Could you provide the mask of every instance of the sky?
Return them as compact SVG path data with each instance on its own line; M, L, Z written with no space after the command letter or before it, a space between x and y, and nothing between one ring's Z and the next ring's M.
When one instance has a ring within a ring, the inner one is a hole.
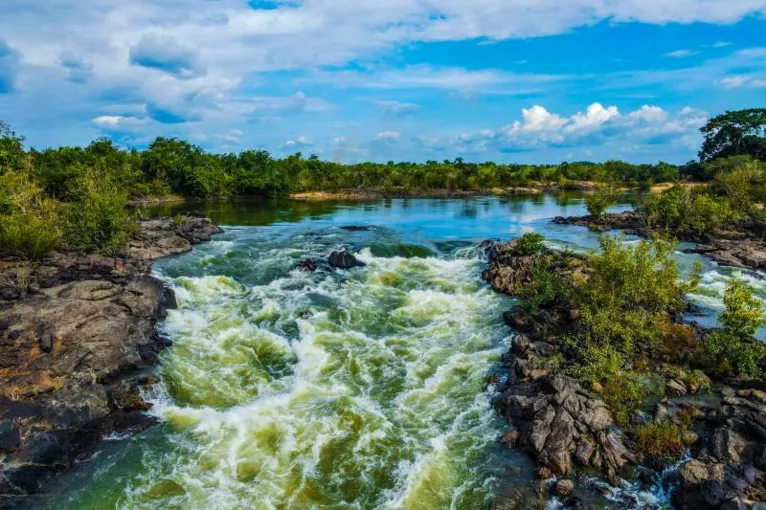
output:
M157 136L180 137L213 152L236 152L246 148L265 149L280 157L298 152L336 161L418 161L452 159L526 163L620 159L635 162L685 162L695 158L701 142L700 127L711 117L728 110L766 106L766 0L13 0L1 0L0 5L0 118L25 137L27 146L39 148L87 144L97 137L108 137L122 146L144 148Z

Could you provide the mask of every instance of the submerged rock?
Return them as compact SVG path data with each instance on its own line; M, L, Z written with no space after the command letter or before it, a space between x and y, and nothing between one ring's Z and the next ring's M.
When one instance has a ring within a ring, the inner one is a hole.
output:
M298 264L297 269L302 272L315 272L317 269L317 263L310 259L307 259L302 261Z
M360 266L364 266L365 264L359 261L356 257L346 250L341 251L337 251L330 254L328 261L331 267L342 269L348 269Z

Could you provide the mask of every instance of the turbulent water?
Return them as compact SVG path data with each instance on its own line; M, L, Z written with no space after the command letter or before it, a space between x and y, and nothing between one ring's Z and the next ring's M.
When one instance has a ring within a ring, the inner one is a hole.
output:
M501 451L494 440L508 428L490 407L491 387L485 391L488 375L499 370L499 360L513 333L500 321L511 300L495 294L479 280L483 265L476 244L489 237L509 238L528 230L540 230L556 245L582 250L597 247L597 237L584 229L549 225L551 216L582 214L581 199L542 198L513 201L494 199L391 201L362 204L308 205L290 203L247 205L205 211L228 226L225 234L187 254L160 262L154 270L175 289L179 304L161 328L175 344L162 355L161 382L149 397L162 424L138 436L115 438L71 477L51 508L372 508L463 509L480 508L509 482L526 483L531 472L521 455ZM711 322L730 272L707 262L702 289L692 299L702 307L702 313L690 319ZM342 246L356 253L365 266L346 271L302 273L294 268L303 258L321 259ZM738 274L744 277L764 289L759 273ZM369 225L369 231L347 231L343 225ZM683 269L698 258L678 254Z

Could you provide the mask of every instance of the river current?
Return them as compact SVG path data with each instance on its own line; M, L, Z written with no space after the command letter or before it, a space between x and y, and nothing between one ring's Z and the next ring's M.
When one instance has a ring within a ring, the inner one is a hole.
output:
M268 200L198 206L224 227L226 233L186 254L157 262L154 272L175 289L179 304L160 328L175 344L162 354L158 384L149 396L160 424L138 435L111 438L95 456L66 478L48 506L52 508L184 508L197 509L244 508L271 509L340 508L479 509L510 484L526 484L533 471L524 455L501 450L495 439L509 428L490 406L493 387L486 382L492 373L502 375L499 358L508 348L513 333L500 319L513 300L494 293L479 278L484 265L477 244L488 238L510 239L528 231L542 232L550 245L584 251L598 247L598 236L583 228L551 225L553 216L585 214L582 198L574 195L452 200L384 200L362 203L310 203ZM702 311L689 319L712 325L728 277L746 278L765 297L761 275L721 268L705 260L703 285L691 299ZM295 269L301 259L325 259L330 251L347 248L367 265L350 270L303 273ZM701 258L677 253L682 272Z

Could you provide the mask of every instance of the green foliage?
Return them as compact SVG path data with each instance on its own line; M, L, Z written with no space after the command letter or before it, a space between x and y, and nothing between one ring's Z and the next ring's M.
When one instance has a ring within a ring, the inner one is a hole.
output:
M541 234L532 232L534 233L526 233L516 240L515 251L520 254L525 255L530 255L541 252L545 249L544 241L545 237Z
M681 427L670 421L666 421L658 423L652 423L638 427L635 432L637 445L639 450L646 455L665 458L671 461L679 459L684 454L685 448L683 438L684 431Z
M742 217L731 207L729 199L725 197L714 196L698 190L691 190L677 184L672 188L660 194L649 194L639 205L639 209L645 213L650 224L672 231L683 231L688 230L700 233L729 227Z
M766 108L755 108L736 111L728 111L709 120L701 129L703 135L705 139L699 155L701 161L708 161L718 158L737 155L748 155L761 160L766 160Z
M58 223L57 203L49 198L45 198L40 188L31 178L28 171L9 170L0 176L0 247L14 254L29 258L41 258L59 245L61 233Z
M743 281L733 280L728 285L724 298L725 310L717 317L723 328L713 331L705 342L705 349L708 362L714 373L723 374L740 374L755 378L765 378L760 365L766 355L766 346L753 337L760 326L766 324L761 303L753 294L754 290Z
M604 401L611 409L614 419L619 425L624 426L628 423L632 412L640 407L646 397L646 390L636 373L625 369L626 359L618 350L608 345L599 345L586 340L586 345L580 353L580 363L575 365L571 369L572 375L590 383L594 387L599 387Z
M603 187L596 192L587 196L586 199L586 207L588 211L592 216L599 217L610 207L618 202L621 194L614 188L610 186L606 187Z
M23 145L23 138L12 131L8 125L0 120L0 175L9 170L22 170L25 155Z
M134 228L134 223L127 208L127 196L124 190L110 182L107 178L92 171L85 171L77 178L69 192L70 201L64 205L65 215L65 238L69 248L86 251L92 251L110 255L121 253L125 247Z
M543 265L537 264L530 271L530 280L521 286L518 293L523 300L521 305L524 310L529 313L535 313L540 307L547 308L560 304L564 304L570 301L573 291L572 286L568 280L563 276L552 271Z
M756 204L766 202L766 163L759 161L747 156L737 156L726 158L718 159L706 165L710 167L714 178L711 191L719 196L726 197L735 211L742 215L751 214Z

